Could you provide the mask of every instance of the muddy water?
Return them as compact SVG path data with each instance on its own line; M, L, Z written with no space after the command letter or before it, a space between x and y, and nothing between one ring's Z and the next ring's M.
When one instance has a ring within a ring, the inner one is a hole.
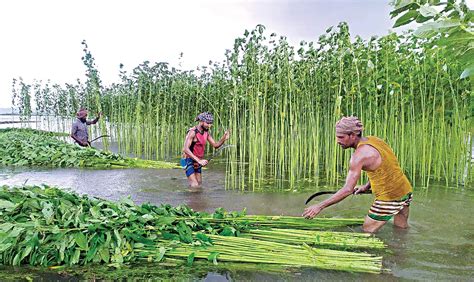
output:
M386 242L393 253L384 255L384 265L391 270L391 274L378 275L356 274L342 272L307 269L287 274L276 274L261 272L245 272L219 273L209 272L206 276L195 278L210 281L245 280L340 280L348 278L354 280L397 280L401 279L430 280L471 280L474 269L474 187L454 187L448 188L434 185L429 187L415 187L414 200L410 213L410 230L397 230L390 222L376 235ZM304 208L304 200L317 189L304 192L254 192L226 191L224 187L222 165L216 162L203 172L204 185L201 189L192 191L188 189L184 174L180 169L164 170L138 169L108 170L23 168L22 169L0 168L0 185L39 184L43 183L69 188L79 193L114 200L129 196L137 203L150 202L155 204L168 203L173 205L186 204L196 210L212 212L215 208L222 207L228 210L238 210L247 209L248 214L287 215L300 215ZM336 217L364 217L373 197L369 194L350 197L337 205L329 208L323 212L321 216ZM319 190L334 190L338 187L319 187Z

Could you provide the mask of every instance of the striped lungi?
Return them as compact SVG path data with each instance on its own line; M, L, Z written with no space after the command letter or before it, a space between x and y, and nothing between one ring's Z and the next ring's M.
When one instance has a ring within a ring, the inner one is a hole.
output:
M400 212L405 206L409 206L411 201L413 197L411 192L410 192L399 200L387 201L375 200L370 209L368 215L372 219L380 221L387 221Z

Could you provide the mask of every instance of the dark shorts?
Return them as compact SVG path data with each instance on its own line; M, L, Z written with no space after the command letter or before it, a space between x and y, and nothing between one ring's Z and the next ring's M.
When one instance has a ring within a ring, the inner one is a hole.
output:
M202 166L200 165L195 161L191 158L181 158L180 163L181 167L185 170L186 176L188 177L194 173L201 173L202 169L201 171Z

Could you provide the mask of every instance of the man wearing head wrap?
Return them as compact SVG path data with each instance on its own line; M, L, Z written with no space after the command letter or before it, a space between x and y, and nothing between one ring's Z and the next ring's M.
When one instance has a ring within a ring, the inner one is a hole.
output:
M209 132L209 130L213 123L213 115L208 112L203 112L198 115L195 120L199 122L196 126L189 129L185 141L183 149L183 155L181 160L181 164L185 170L188 180L190 188L199 188L202 182L201 172L201 168L207 165L208 161L204 157L205 148L207 140L215 148L221 147L225 141L229 139L229 131L225 131L224 136L216 143Z
M72 125L71 134L71 138L73 138L77 144L83 147L91 146L90 145L90 143L88 139L88 134L87 125L96 124L102 114L103 113L99 113L99 114L94 120L88 121L87 119L88 111L85 109L80 109L77 113L76 115L77 119Z
M370 189L375 196L375 199L365 219L363 226L364 231L370 233L376 233L389 219L394 218L394 225L401 228L408 228L409 205L412 199L412 187L409 181L403 172L393 151L387 143L376 137L372 136L362 137L363 126L362 122L356 117L350 117L344 117L336 123L336 136L337 142L343 149L354 148L355 150L351 157L349 169L345 184L339 191L328 199L304 210L303 217L312 218L319 214L323 209L339 202L348 196L353 194L357 194ZM361 186L356 186L361 174L362 170L366 171L369 179L369 182Z

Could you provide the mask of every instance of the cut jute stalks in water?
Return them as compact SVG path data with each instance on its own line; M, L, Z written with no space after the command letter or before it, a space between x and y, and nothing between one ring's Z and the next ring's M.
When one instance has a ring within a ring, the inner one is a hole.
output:
M293 217L280 217L282 221L266 216L248 216L243 212L227 212L221 208L211 214L196 212L185 206L173 207L169 205L156 206L149 204L135 205L129 198L114 202L82 196L49 186L31 186L13 187L3 186L0 190L0 263L4 265L23 265L56 267L63 266L101 264L118 267L144 261L157 263L176 260L191 266L195 260L216 264L220 262L277 265L284 267L306 267L357 272L380 273L382 269L382 256L361 251L380 252L385 246L379 239L365 234L309 230L312 224L321 229L327 227L360 225L360 221L348 219L336 219L331 226L332 218L311 220ZM274 228L276 222L280 226L284 223L294 223L290 226Z
M91 148L81 148L75 145L63 142L57 138L65 135L62 133L55 133L29 129L0 129L0 165L7 166L36 166L59 167L80 167L103 168L178 168L177 164L166 162L123 157L117 154L112 153Z

